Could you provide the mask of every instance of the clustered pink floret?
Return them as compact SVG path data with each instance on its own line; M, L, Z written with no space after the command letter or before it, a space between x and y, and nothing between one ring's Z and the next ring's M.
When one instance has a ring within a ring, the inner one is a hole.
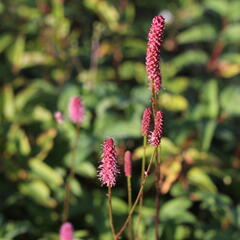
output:
M154 129L150 136L150 137L149 141L152 146L158 146L160 144L163 130L163 113L161 111L157 111L156 114L154 124Z
M142 136L147 136L149 135L149 131L151 120L151 115L152 113L150 108L146 108L144 111L142 121Z
M72 224L70 222L66 222L64 223L63 223L60 229L60 240L73 240L73 230L74 232Z
M115 185L116 183L116 178L119 173L118 167L117 164L117 155L115 147L114 140L111 138L109 138L104 140L103 147L102 159L101 163L99 167L99 173L98 175L102 185L107 185L105 186L111 187Z
M69 110L69 114L70 120L74 123L82 123L82 122L84 118L84 106L80 97L75 97L71 98L68 109Z
M157 16L153 18L151 27L148 36L147 52L146 57L146 69L148 77L150 81L150 88L152 88L152 80L154 84L154 89L156 93L160 91L161 87L161 75L159 66L160 56L160 49L163 38L163 33L165 21L163 17L161 16Z
M132 173L132 166L131 153L130 151L126 151L124 157L124 172L126 177L131 177Z

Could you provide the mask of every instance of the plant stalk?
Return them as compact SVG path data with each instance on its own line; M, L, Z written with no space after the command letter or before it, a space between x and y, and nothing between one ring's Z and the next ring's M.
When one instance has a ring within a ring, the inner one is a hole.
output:
M107 194L108 198L108 206L109 218L109 222L110 224L113 237L114 240L115 240L115 230L113 222L112 205L111 195L112 195L111 191L111 187L109 185L108 188L108 196Z
M135 201L130 211L129 212L128 216L118 233L115 236L115 240L118 240L119 238L122 234L130 220L133 213L138 203L143 191L144 185L146 181L148 174L150 170L153 159L155 155L156 149L155 149L153 153L149 163L146 171L144 175L143 182L142 180L141 186Z

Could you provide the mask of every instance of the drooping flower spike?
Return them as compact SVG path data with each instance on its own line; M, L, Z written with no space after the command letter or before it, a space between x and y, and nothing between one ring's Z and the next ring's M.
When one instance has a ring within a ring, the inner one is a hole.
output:
M68 107L69 115L70 120L74 123L82 123L82 122L84 118L84 106L80 97L74 97L70 99L70 102Z
M154 129L150 136L150 137L149 141L152 146L158 146L160 144L163 130L163 113L161 111L157 111L156 114L154 122Z
M124 157L124 172L126 177L131 177L132 173L132 164L131 153L130 151L126 151Z
M104 140L103 146L103 150L101 163L99 166L99 171L98 176L100 180L102 185L106 185L108 187L113 187L116 183L116 178L119 173L118 167L117 164L117 155L114 141L112 138L108 138Z
M151 116L152 112L150 108L146 108L144 111L142 121L142 136L148 136L149 134L150 125L151 121Z
M60 229L60 240L73 240L74 234L74 230L72 224L70 222L66 222L64 223L63 223Z
M163 34L165 21L163 17L161 16L157 16L153 18L151 27L148 36L147 52L146 57L146 69L147 73L150 83L150 90L152 87L152 80L154 84L154 89L157 94L160 91L161 87L161 75L159 66L160 56L160 49L162 42L163 38Z

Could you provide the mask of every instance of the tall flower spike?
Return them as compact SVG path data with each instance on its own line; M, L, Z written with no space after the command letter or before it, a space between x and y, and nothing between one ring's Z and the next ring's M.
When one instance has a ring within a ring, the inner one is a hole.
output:
M70 99L70 102L68 107L70 120L74 123L82 123L84 116L84 107L82 101L80 97L74 97Z
M149 132L150 125L151 119L151 115L152 113L150 108L146 108L144 111L142 121L142 136L148 136Z
M124 157L124 172L126 177L131 177L132 173L132 166L131 153L130 151L126 151Z
M157 111L155 118L155 123L153 124L155 124L153 132L151 134L149 141L152 146L158 146L160 144L162 135L163 127L163 113L161 111Z
M103 150L101 163L99 167L99 171L98 176L102 184L107 186L110 187L114 186L116 183L116 178L119 173L118 167L117 164L117 155L115 147L114 140L111 138L107 138L109 139L105 139L103 145Z
M73 231L74 231L73 228L72 224L70 222L67 222L63 223L60 229L60 240L73 240L73 234L74 236Z
M160 56L160 49L162 42L163 38L163 34L165 21L163 17L161 16L157 16L153 18L151 27L148 36L148 40L146 58L146 69L147 73L150 83L150 90L152 87L152 80L154 84L154 89L156 93L160 91L161 87L161 75L159 66Z

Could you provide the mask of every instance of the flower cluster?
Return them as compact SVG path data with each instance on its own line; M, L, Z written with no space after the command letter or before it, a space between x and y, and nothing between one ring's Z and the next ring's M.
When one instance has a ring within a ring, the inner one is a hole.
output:
M152 113L150 108L146 108L144 111L142 121L142 136L148 136L149 134L150 125L151 121L151 113Z
M157 16L153 18L151 27L148 36L148 41L146 59L146 69L148 77L150 81L150 88L152 88L152 81L154 85L154 89L156 93L160 91L161 87L161 75L159 67L160 55L160 49L163 37L163 33L165 21L163 17L161 16Z
M162 135L163 127L163 113L161 111L157 111L156 114L154 124L154 129L150 136L150 137L149 141L152 146L158 146L160 144Z
M112 138L108 138L104 140L103 147L102 159L101 163L99 167L99 173L98 175L102 185L107 185L105 186L111 187L115 185L116 183L116 178L119 172L117 164L117 154L116 152L114 140Z
M70 222L67 222L63 223L60 229L60 240L73 240L73 227L71 223Z
M84 118L84 107L82 101L80 97L75 97L71 98L71 99L68 107L70 120L74 123L82 123L82 122Z

